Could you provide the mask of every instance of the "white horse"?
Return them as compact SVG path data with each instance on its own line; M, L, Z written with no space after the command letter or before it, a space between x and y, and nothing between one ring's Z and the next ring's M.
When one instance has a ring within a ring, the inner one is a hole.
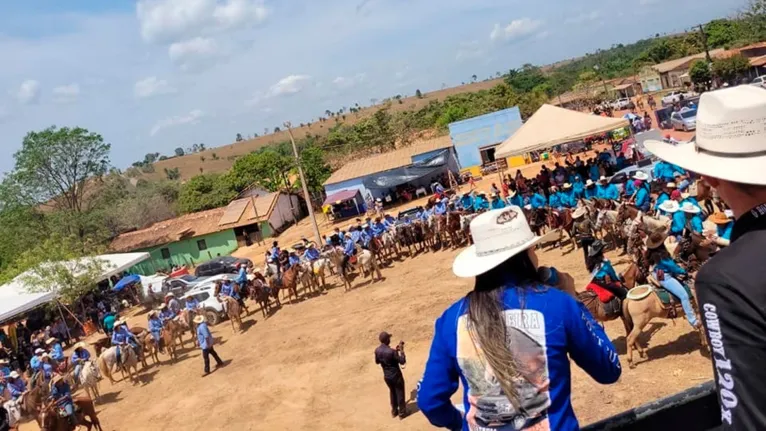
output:
M89 396L95 403L100 401L99 381L100 375L98 368L92 361L85 361L82 366L79 377L79 383Z
M321 288L326 289L325 271L330 270L331 264L331 260L325 257L321 257L312 263L312 271L318 286L321 279Z
M20 403L19 401L10 400L1 405L7 411L8 415L8 422L9 426L13 429L21 420L23 416L22 413Z
M357 246L357 264L361 269L361 271L365 278L371 275L372 280L375 281L377 275L377 280L382 280L382 276L379 269L377 262L374 255L368 250Z
M136 376L138 373L138 359L134 350L129 347L122 347L120 350L121 364L117 365L117 352L118 346L112 346L106 350L98 357L97 362L98 368L101 374L109 379L112 384L116 384L112 376L112 368L116 366L124 373L128 373L132 382L136 383Z

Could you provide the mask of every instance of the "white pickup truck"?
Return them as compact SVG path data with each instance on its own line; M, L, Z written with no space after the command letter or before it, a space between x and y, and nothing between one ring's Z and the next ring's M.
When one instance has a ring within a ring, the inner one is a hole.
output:
M662 98L662 105L671 105L680 102L682 95L684 99L687 99L695 96L694 92L673 91Z

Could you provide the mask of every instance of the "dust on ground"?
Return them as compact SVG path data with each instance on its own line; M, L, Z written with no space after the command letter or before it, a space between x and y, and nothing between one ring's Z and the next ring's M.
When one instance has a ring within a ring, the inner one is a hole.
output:
M201 353L187 340L176 364L170 364L167 356L161 354L162 364L140 371L141 385L121 381L112 386L106 379L100 385L105 402L97 407L101 422L107 430L164 429L203 430L218 429L257 430L313 429L318 430L421 430L432 429L413 401L409 405L411 415L402 421L389 417L388 394L380 368L374 364L373 351L377 345L377 334L384 329L394 334L394 342L406 340L407 366L403 371L409 393L423 373L432 337L434 321L447 307L472 289L471 280L458 279L451 272L451 263L460 250L431 251L381 269L385 280L374 284L362 279L353 280L354 289L345 294L336 276L327 278L334 287L326 294L287 304L266 320L250 301L251 314L244 320L246 332L235 335L227 320L212 328L218 353L228 365L203 378ZM627 367L624 329L620 320L606 323L605 329L619 351L624 368L621 379L614 385L599 385L572 363L572 403L582 425L702 383L712 377L710 361L701 354L697 335L683 318L675 321L656 319L645 330L652 333L647 360L641 360L633 371ZM572 274L581 289L588 280L581 250L571 251L568 246L539 252L540 263ZM313 231L306 219L280 236L280 241L286 245ZM263 247L249 247L235 253L261 263ZM146 326L145 314L130 316L130 325ZM618 270L625 269L624 257L609 253ZM482 180L478 186L486 190L497 175ZM452 400L459 403L462 393L460 388ZM24 425L21 429L36 429L34 422ZM645 334L639 341L646 343L649 337Z

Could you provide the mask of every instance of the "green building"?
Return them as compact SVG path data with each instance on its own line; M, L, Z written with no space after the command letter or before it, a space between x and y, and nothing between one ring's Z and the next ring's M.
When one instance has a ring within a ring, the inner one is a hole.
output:
M247 197L233 201L228 206L190 214L156 223L144 229L121 234L112 241L110 249L116 252L148 252L152 257L130 269L128 272L145 275L153 274L158 271L169 272L172 267L179 266L195 267L201 263L219 256L229 255L240 247L259 243L299 220L303 213L300 199L294 195L276 192L261 196Z

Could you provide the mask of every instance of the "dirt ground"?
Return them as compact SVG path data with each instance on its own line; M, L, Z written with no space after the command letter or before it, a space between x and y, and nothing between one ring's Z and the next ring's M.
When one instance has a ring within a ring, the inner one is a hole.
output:
M105 430L164 429L202 430L221 429L252 430L314 429L319 430L424 430L432 428L413 402L409 403L410 416L402 421L390 418L387 392L380 368L372 361L378 333L384 329L394 334L394 342L405 340L408 363L404 372L408 391L414 388L424 369L433 332L433 322L449 305L471 290L471 281L457 278L451 272L451 263L460 250L438 250L402 260L382 269L385 280L374 284L357 278L352 291L345 293L334 275L327 280L335 286L328 293L286 305L266 320L252 303L250 316L245 319L245 333L234 334L228 321L213 327L217 351L228 365L202 378L202 355L188 341L177 363L171 365L167 356L161 356L162 364L140 371L141 384L100 382L104 402L97 409ZM626 366L624 329L619 321L606 323L606 330L621 355L624 371L616 385L600 386L573 364L572 400L581 424L587 424L711 379L710 360L702 356L697 335L684 319L653 321L641 341L649 343L648 356L633 371ZM539 252L540 262L573 274L581 289L587 281L581 250L570 252L569 246ZM290 245L304 235L311 236L311 225L305 220L280 235L281 244ZM235 253L262 263L263 247L251 247ZM131 315L129 324L146 326L146 315ZM623 259L615 253L608 254L619 270L624 269ZM479 182L479 187L487 190L494 176ZM454 403L460 400L462 388L453 397ZM24 425L22 429L37 429L33 423ZM322 222L323 233L329 230L328 223Z

